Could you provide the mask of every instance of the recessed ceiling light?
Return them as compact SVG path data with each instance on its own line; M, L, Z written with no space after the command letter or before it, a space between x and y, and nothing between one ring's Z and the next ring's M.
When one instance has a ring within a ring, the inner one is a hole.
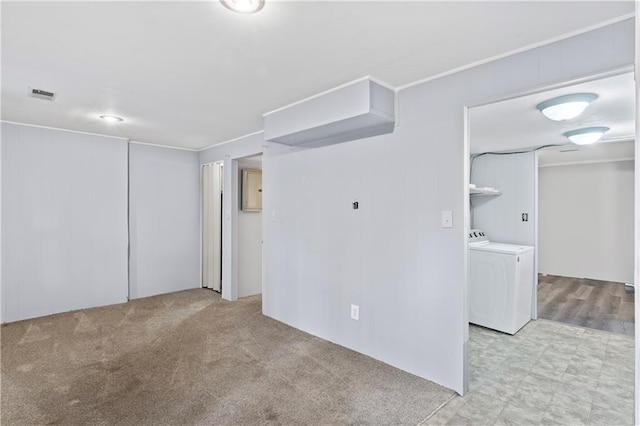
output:
M576 144L581 145L586 145L594 143L601 139L605 132L606 132L610 129L607 127L592 127L588 128L585 128L569 131L563 134L571 141Z
M227 8L233 11L246 14L254 13L260 11L264 6L265 0L220 0L221 3Z
M537 109L548 118L555 121L562 121L574 118L580 115L589 105L593 101L598 98L598 95L593 93L580 93L576 94L571 94L558 97L545 101L537 105Z
M111 123L121 122L124 121L123 118L117 116L109 115L100 115L100 118L105 121Z

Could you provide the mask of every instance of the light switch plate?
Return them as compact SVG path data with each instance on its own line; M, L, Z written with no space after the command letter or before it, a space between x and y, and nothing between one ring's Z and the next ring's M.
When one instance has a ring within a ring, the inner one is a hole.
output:
M441 226L444 228L453 228L453 213L454 212L446 210L448 211L442 211L441 216Z
M357 305L351 304L351 319L355 320L359 320L359 306Z

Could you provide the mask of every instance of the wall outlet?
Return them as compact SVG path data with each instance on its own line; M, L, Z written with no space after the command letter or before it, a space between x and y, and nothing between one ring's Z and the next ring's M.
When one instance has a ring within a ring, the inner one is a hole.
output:
M357 305L351 304L351 319L355 320L359 320L359 306Z

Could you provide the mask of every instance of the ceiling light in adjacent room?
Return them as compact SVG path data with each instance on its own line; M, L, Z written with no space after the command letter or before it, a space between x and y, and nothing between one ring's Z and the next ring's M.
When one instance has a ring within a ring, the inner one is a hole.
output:
M236 12L248 14L257 12L264 7L265 0L219 0L226 8Z
M563 134L571 141L576 144L581 145L586 145L594 143L600 140L602 137L609 129L608 127L591 127L589 128L585 128L569 131Z
M124 121L123 118L117 116L109 115L100 115L100 118L105 121L109 123L113 123L120 122Z
M580 93L574 94L566 95L547 100L537 105L537 109L548 118L555 121L562 121L574 118L580 115L589 105L593 101L598 98L598 95L593 93Z

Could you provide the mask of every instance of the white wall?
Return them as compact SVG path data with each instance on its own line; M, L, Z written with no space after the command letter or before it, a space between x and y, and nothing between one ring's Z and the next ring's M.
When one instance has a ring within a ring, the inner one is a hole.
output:
M539 271L547 274L618 282L633 283L634 274L634 236L632 231L634 223L634 161L613 162L542 167L539 171Z
M225 160L225 166L227 166L227 161L231 161L231 159L238 159L262 153L264 142L263 132L258 132L250 135L210 147L199 152L200 164L206 164Z
M463 388L463 348L467 324L464 268L467 248L463 220L467 204L465 193L464 107L484 103L489 99L631 64L634 56L632 19L405 89L399 92L400 125L393 134L317 149L301 151L263 141L260 133L200 152L201 164L225 159L225 192L229 195L230 160L264 151L263 270L263 312L285 323L336 342L461 392ZM440 211L454 210L454 229L440 229ZM361 299L361 321L348 320L348 304ZM348 216L355 196L375 205ZM237 227L232 216L225 218L225 231L230 232ZM225 298L223 282L223 298L234 299L232 282ZM226 257L227 273L238 267ZM307 215L318 220L299 219ZM225 252L230 253L230 238ZM354 226L346 227L343 222L348 221Z
M4 290L3 279L3 267L2 265L4 240L2 231L3 225L2 217L3 193L2 189L3 187L3 177L2 179L3 174L2 170L3 168L2 153L4 149L4 130L0 129L0 323L4 322L3 297ZM2 125L0 122L0 126ZM1 76L0 79L1 82Z
M129 216L130 238L130 298L137 298L187 289L200 287L200 169L198 152L160 147L134 143L129 144L129 191L130 197Z
M492 241L514 244L534 245L536 238L535 219L536 167L536 157L535 152L530 153L507 155L486 155L476 158L473 163L471 182L483 187L489 186L497 189L503 193L497 196L471 196L473 227L483 230ZM528 213L528 221L522 222L522 213ZM473 131L470 138L473 144Z
M638 142L640 139L640 79L637 71L640 70L640 1L635 1L635 16L635 95L636 93L635 105L636 109L635 114L636 121L635 126L635 142L634 140L635 154L634 205L635 210L634 223L634 288L640 288L640 170L638 170L638 164L640 164L640 149L638 149ZM635 424L640 424L640 339L635 338L635 361L634 365L635 377ZM634 310L636 323L640 317L640 291L634 291Z
M123 302L127 301L127 143L122 139L6 123L2 123L2 283L3 321L9 322L77 309Z
M468 151L465 146L464 107L481 104L489 99L634 63L633 20L623 22L417 85L399 92L399 125L392 134L316 149L293 152L276 144L268 144L264 158L264 243L263 312L280 321L355 350L460 392L464 390L464 348L467 330L465 276L467 246L464 219L468 201L466 194L466 166ZM440 228L440 213L445 210L453 210L454 228ZM349 319L350 303L360 304L360 321ZM360 203L360 210L352 210L351 203L357 199Z
M239 298L262 293L262 212L245 212L240 209L238 213L238 296ZM240 176L242 168L262 169L262 165L261 161L240 160L238 163Z

